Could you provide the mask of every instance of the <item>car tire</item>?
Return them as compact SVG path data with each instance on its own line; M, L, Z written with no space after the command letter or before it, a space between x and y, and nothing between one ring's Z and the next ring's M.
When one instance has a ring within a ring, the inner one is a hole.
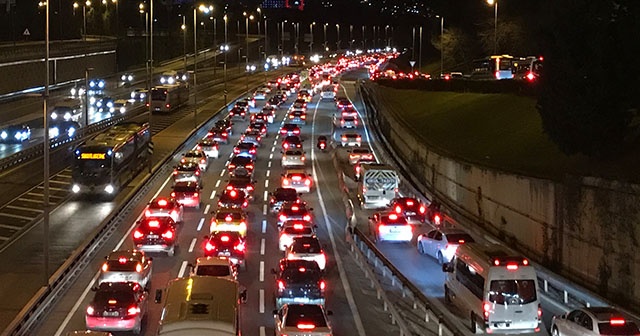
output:
M445 284L444 289L444 299L446 304L450 304L452 303L451 294L449 289Z
M417 249L418 253L422 255L425 254L424 248L419 239L421 237L418 237L417 245Z
M167 253L167 256L172 257L175 255L175 251L176 247L174 245L174 247L170 249Z
M470 331L474 334L476 334L477 330L476 316L472 311L470 314L470 323L469 328L470 326Z
M199 202L197 206L196 205L196 209L200 209L201 207L202 202Z
M444 259L443 255L441 251L439 251L437 255L437 260L439 265L443 265L444 263Z

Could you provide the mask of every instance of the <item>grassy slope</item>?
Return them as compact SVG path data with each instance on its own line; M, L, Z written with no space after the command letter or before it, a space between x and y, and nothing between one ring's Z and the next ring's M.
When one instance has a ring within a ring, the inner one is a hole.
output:
M636 169L640 155L629 155L611 162L593 162L582 155L568 156L559 151L543 132L539 115L535 108L535 100L530 98L503 94L485 94L417 91L413 90L398 90L390 88L379 87L386 92L384 98L405 121L427 142L444 150L471 161L529 175L558 179L567 174L598 176L620 176L624 180L638 180Z

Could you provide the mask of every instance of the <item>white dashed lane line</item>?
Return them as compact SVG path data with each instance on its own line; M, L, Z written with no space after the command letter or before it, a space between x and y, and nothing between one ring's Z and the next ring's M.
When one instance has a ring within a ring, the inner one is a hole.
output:
M263 255L265 254L265 242L266 244L265 238L263 238L261 239L260 254Z
M266 177L269 177L270 175L270 170L267 170L266 173Z
M272 162L270 160L268 163L268 168L272 168L271 167Z
M268 188L269 184L269 180L265 180L265 189Z
M205 207L204 212L203 210L203 214L205 214L205 215L209 212L210 208L210 204L207 204Z
M265 311L265 300L264 289L260 289L259 292L259 313L262 313L262 315Z
M263 234L266 233L267 223L266 219L265 221L264 219L262 222L262 232ZM266 208L266 205L265 206Z
M216 188L218 188L220 186L221 182L221 180L217 180L215 187Z
M201 231L204 224L205 218L201 218L197 227L197 231Z
M263 200L264 198L265 202L267 201L268 197L268 192L266 189L264 192Z
M264 282L264 261L260 261L259 268L259 280L260 282Z
M215 190L213 190L210 196L210 199L214 199L217 191Z
M190 244L188 252L191 253L192 253L195 247L197 240L197 238L193 238L191 244Z
M187 267L188 263L186 260L182 262L178 275L178 278L182 278L183 277Z

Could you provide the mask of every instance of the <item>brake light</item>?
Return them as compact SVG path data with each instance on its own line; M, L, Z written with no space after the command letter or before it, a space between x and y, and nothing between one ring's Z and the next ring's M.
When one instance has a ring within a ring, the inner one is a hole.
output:
M167 206L168 203L166 199L161 199L157 201L157 204L162 207Z
M109 268L107 263L104 263L101 268L102 272L107 272Z
M394 221L398 219L398 218L397 214L393 213L389 214L388 217L389 219Z
M386 225L382 224L379 224L378 227L378 231L381 232L385 227L386 229Z
M300 224L294 224L294 226L293 226L295 230L302 230L304 227L304 225Z
M247 226L245 222L244 221L240 223L239 226L241 231L245 231L247 230Z
M347 141L347 137L346 136L342 136L341 139L343 141Z
M167 107L165 108L170 108L171 105L169 104L164 105Z
M120 257L118 260L119 263L121 264L125 264L128 260L128 258L124 257Z
M295 258L295 254L293 253L289 253L287 256L288 259L293 259Z
M250 151L249 152L253 154L257 152L256 151L255 149L250 149Z
M309 215L304 215L303 218L304 221L311 221L311 216Z
M208 240L205 245L205 250L211 252L209 251L214 251L216 249L215 245L211 244L210 240L209 242Z
M199 195L199 193L195 192L194 194L193 192L193 197L198 197Z
M280 280L278 280L278 288L279 290L283 290L285 289L285 285L284 281Z
M507 264L506 268L508 269L506 270L510 270L513 271L518 269L518 265L516 264L508 263L510 264Z
M255 166L251 164L247 164L245 167L248 169L253 169L254 167ZM253 150L253 153L255 153L255 150Z
M310 330L315 329L315 325L311 324L307 324L299 323L298 325L297 323L297 328L301 330Z
M195 171L195 175L198 176L200 175L200 171Z
M115 305L117 304L117 300L113 299L109 299L111 300L108 300L108 304L111 305Z
M225 235L223 236L221 236L220 239L222 242L229 242L230 238L229 236Z
M426 212L426 208L424 206L420 206L419 211L422 215L423 214Z
M170 194L172 198L175 198L176 197L176 193L175 192L171 192L171 194Z
M231 222L233 219L231 215L227 215L225 218L226 223L227 222Z
M168 239L170 240L174 238L174 233L170 230L169 230L162 234L162 236L163 238Z
M543 314L543 312L540 304L539 303L537 312L538 318L538 320L540 320Z
M439 214L436 214L434 217L434 222L437 226L438 225L441 223L441 218Z
M281 129L280 132L282 134L286 134L287 132L287 130L285 129Z
M200 163L204 164L205 162L206 164L206 160L205 159L201 159Z
M133 238L135 239L139 239L143 237L144 237L144 233L140 232L139 230L135 230L134 232L133 230Z
M139 262L136 266L136 272L138 273L142 272L143 267L142 266Z
M140 308L136 305L132 305L134 306L129 307L127 311L127 315L130 316L134 316L140 313Z
M326 286L326 284L324 280L322 280L319 282L319 286L321 290L325 290Z
M483 313L485 321L488 321L491 308L491 304L487 302L484 302L483 305Z
M395 212L399 214L400 213L402 212L402 208L400 206L396 206L395 208Z
M612 318L610 321L610 325L614 325L619 326L619 325L623 325L627 322L624 319L620 318Z
M173 173L173 175L177 175L178 173L178 172L174 170Z
M148 222L148 226L151 227L156 228L160 226L160 225L159 221L155 220L152 220Z
M237 154L241 151L237 148L234 148L234 153Z
M245 188L249 191L250 191L254 190L253 186L249 185Z
M172 210L170 214L172 216L177 216L178 214L179 213L175 210Z
M229 193L230 196L235 198L236 196L237 198L237 191L235 190L231 190Z
M298 129L296 129L292 132L295 134L299 134L300 132L300 130Z
M285 178L284 180L283 178L283 185L289 185L290 181L289 183L289 179Z
M285 215L281 215L280 214L279 219L281 222L285 222L287 220L287 216Z
M535 79L535 74L534 76L533 72L528 72L526 76L526 78L530 81L534 81Z
M95 311L95 310L92 306L88 306L86 310L87 315L93 315Z
M245 250L245 244L241 242L237 244L234 247L235 250L242 252Z
M230 169L232 169L236 167L236 165L234 164L229 164L228 167Z

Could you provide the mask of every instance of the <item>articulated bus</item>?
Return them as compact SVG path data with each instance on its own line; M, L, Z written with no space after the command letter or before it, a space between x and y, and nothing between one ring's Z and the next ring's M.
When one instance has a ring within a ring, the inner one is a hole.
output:
M86 141L75 149L72 168L72 193L77 194L90 194L108 196L114 195L140 172L149 162L151 154L149 148L151 141L151 133L148 123L127 122L118 124Z
M175 84L173 85L167 85L157 86L151 89L150 97L151 111L154 112L171 112L188 101L189 97L189 92L187 86L183 84Z

